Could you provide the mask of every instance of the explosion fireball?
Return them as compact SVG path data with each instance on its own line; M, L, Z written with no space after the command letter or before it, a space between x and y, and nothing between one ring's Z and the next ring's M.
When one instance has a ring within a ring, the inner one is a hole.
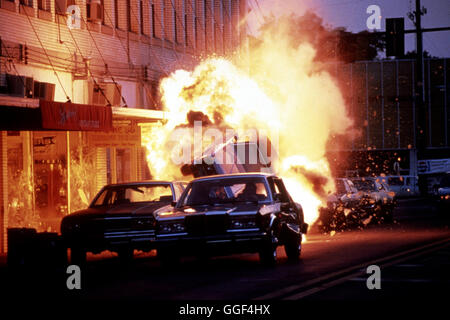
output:
M236 57L233 62L225 58L210 58L203 61L192 71L178 70L161 81L160 88L163 104L167 117L167 124L154 128L142 137L148 152L147 160L154 179L181 179L180 165L173 162L180 150L179 146L187 144L192 149L193 135L179 135L174 139L174 132L181 127L192 127L192 120L202 121L203 127L230 128L237 130L257 129L259 133L263 132L277 147L278 161L274 163L274 170L284 179L286 186L294 200L302 205L307 223L311 224L318 218L318 209L326 199L327 192L334 190L329 164L326 157L326 146L331 136L344 135L351 126L342 94L331 75L314 58L317 51L308 43L302 43L298 46L293 46L287 31L288 25L278 24L276 30L264 30L261 42L250 50L250 67ZM210 137L203 137L203 146L213 143Z

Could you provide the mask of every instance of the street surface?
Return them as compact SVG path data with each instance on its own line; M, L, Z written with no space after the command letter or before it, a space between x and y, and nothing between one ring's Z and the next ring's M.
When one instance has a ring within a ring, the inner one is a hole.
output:
M8 283L10 293L21 295L25 293L38 297L52 297L87 300L168 300L172 301L187 300L290 300L305 299L309 301L338 300L383 300L407 298L424 299L449 297L442 290L449 287L450 277L446 272L450 269L450 240L449 219L438 215L430 201L423 199L400 200L394 214L395 223L371 226L365 229L340 232L333 235L320 233L312 230L303 246L301 262L296 263L288 262L282 247L278 251L279 259L276 267L266 267L261 265L257 254L243 254L211 258L206 260L195 257L183 257L179 263L168 268L161 264L154 253L135 253L135 259L128 264L122 264L114 254L88 255L88 263L81 269L82 290L67 290L64 284L68 275L61 269L50 272L25 274L9 271L3 266L1 270L2 283ZM369 290L366 285L367 278L366 267L373 264L379 265L381 269L381 290Z

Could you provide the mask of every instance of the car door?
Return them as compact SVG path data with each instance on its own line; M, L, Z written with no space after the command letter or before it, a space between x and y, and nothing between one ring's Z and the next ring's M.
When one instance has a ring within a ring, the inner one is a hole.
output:
M274 196L274 201L280 202L280 210L284 217L287 222L293 222L300 223L300 214L297 207L288 192L283 182L280 178L272 178L272 176L269 180L269 185Z

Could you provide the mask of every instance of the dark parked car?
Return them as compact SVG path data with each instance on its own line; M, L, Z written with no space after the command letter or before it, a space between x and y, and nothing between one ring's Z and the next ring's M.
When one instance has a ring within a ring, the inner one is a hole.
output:
M281 179L274 175L261 173L241 173L237 174L217 175L198 178L190 182L183 194L174 207L170 210L162 209L155 213L157 229L156 235L158 252L162 259L172 258L183 253L192 253L210 255L228 254L238 252L259 252L262 263L275 264L277 257L276 247L283 245L288 258L292 260L299 259L301 251L302 234L306 233L308 226L304 221L302 208L292 200Z
M101 189L87 209L75 212L63 218L61 224L61 232L63 240L71 252L72 263L82 263L86 257L86 252L98 253L105 250L116 251L121 258L128 259L132 257L134 249L147 251L153 249L155 237L155 226L154 211L170 204L179 199L187 183L183 182L150 181L146 182L124 183L107 185Z

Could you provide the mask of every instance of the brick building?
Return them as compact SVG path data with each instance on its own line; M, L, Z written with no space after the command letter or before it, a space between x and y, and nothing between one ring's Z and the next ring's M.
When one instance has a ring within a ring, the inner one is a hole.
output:
M160 79L176 69L193 67L201 58L209 54L231 56L246 39L245 24L239 23L247 10L246 0L0 0L0 127L0 178L0 253L7 249L6 228L11 227L35 227L40 230L58 231L59 218L85 204L101 186L108 183L150 178L151 174L146 167L145 151L141 146L141 126L161 125L164 114L158 99L158 84ZM79 121L74 127L69 117L76 117ZM43 100L56 102L49 105Z
M450 58L424 59L424 95L426 120L425 135L426 144L424 150L418 150L416 143L418 118L419 114L415 99L415 71L416 65L414 60L404 59L377 61L363 61L350 64L335 64L331 69L338 79L352 118L355 122L356 133L349 139L332 144L330 158L335 161L336 175L344 175L349 172L360 175L401 174L423 177L422 181L430 180L429 185L433 185L433 176L449 170L450 162ZM424 162L431 166L434 162L439 163L441 168L437 170L423 170Z

